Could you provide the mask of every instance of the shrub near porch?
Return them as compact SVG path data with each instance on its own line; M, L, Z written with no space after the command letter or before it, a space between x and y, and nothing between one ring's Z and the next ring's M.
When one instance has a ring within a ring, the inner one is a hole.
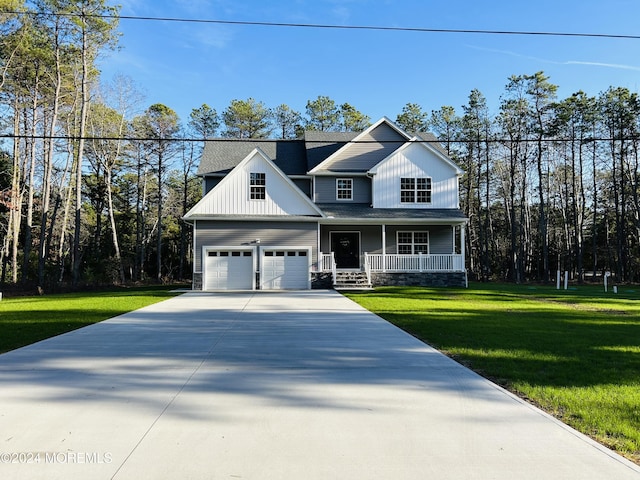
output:
M472 284L469 289L450 289L386 287L367 293L347 293L348 297L472 369L537 405L573 427L640 464L640 317L639 292L629 288L622 288L618 295L604 293L601 287L579 287L573 290L559 291L554 288L505 285Z

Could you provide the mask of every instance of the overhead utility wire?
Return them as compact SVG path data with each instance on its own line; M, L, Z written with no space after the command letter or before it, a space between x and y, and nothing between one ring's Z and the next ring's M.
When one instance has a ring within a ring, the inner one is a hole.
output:
M167 137L118 137L96 136L60 135L0 134L0 139L56 140L66 140L109 141L186 142L199 142L222 143L231 142L244 143L261 143L290 142L304 142L308 144L375 144L379 143L386 144L404 144L408 143L425 144L450 144L474 142L489 143L527 143L538 142L538 139L509 139L501 138L449 140L443 139L426 140L422 139L396 140L306 140L302 138L288 139L260 138L189 138ZM580 141L585 142L618 141L622 140L629 141L639 141L640 137L635 136L613 137L599 137L582 139L560 138L549 138L544 141L555 143L576 142Z
M540 31L494 30L472 29L430 28L422 27L401 27L366 25L348 25L300 23L254 21L242 21L207 19L180 18L174 17L155 17L95 14L87 14L83 16L89 17L109 19L151 21L193 23L248 26L330 29L409 32L428 33L474 34L497 35L549 36L568 37L606 38L615 39L633 39L640 40L640 35L599 33L562 32ZM4 13L35 15L47 15L80 17L81 15L73 13L55 13L21 12L13 11Z

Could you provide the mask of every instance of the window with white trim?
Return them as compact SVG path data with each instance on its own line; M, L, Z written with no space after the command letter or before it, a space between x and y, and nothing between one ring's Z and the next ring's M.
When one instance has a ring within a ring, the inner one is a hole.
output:
M401 203L431 203L432 183L432 179L429 177L420 177L416 178L404 177L400 179L400 199Z
M353 180L349 178L337 178L336 181L336 200L353 200Z
M429 231L397 231L397 250L398 254L417 254L421 253L425 254L429 253Z
M250 200L264 200L266 197L266 173L252 172L250 174Z

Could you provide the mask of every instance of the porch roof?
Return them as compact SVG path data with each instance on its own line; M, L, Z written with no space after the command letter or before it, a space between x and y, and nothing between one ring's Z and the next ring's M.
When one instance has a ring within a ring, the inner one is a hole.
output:
M438 224L464 224L468 221L461 209L392 209L372 208L367 204L345 204L316 204L325 213L324 223L330 223L333 221L348 221L352 222L365 221L366 223L375 222L396 222L401 221L412 222L426 222Z

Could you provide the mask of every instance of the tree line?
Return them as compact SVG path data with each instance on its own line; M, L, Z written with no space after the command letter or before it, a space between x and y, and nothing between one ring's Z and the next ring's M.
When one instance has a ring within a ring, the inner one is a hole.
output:
M107 82L100 78L99 57L118 46L117 16L119 9L102 0L0 0L0 112L3 141L0 147L0 284L31 286L53 289L60 285L74 286L145 281L172 281L190 278L192 253L191 228L180 219L201 196L201 187L194 171L202 151L203 139L216 135L228 138L294 138L306 129L335 130L364 130L371 120L347 103L338 105L326 95L309 102L305 116L283 104L273 109L254 99L234 100L220 114L206 104L194 109L184 124L172 108L160 103L143 108L144 98L129 78L119 77Z
M201 196L200 181L193 175L206 137L296 139L304 130L361 131L371 124L370 118L348 103L339 104L326 95L307 101L305 112L298 112L284 104L271 108L252 98L231 101L220 113L205 103L193 109L184 123L171 108L161 103L144 107L144 98L129 78L119 77L107 82L100 78L98 57L118 45L117 10L104 0L39 0L35 1L1 0L0 5L0 110L4 140L0 153L0 283L52 288L56 286L178 280L190 278L192 250L191 228L180 219ZM557 88L543 72L508 78L496 115L491 113L481 92L473 90L459 112L450 105L428 113L417 103L407 103L394 120L407 132L433 131L454 161L466 172L460 180L461 206L469 219L466 250L471 278L548 282L556 270L567 270L579 282L610 271L621 281L637 281L640 227L640 195L638 181L638 129L640 125L640 104L637 94L614 86L592 98L580 91L565 99L557 99Z
M599 278L608 271L620 282L638 282L640 223L638 149L640 118L640 98L626 88L612 87L594 97L579 91L564 99L557 99L557 88L542 71L529 75L517 75L509 78L496 115L489 115L485 97L478 91L473 89L459 116L452 107L444 107L433 113L430 125L466 173L461 182L462 207L469 220L467 242L470 274L482 280L500 278L516 282L533 281L549 282L557 271L567 271L576 282Z

